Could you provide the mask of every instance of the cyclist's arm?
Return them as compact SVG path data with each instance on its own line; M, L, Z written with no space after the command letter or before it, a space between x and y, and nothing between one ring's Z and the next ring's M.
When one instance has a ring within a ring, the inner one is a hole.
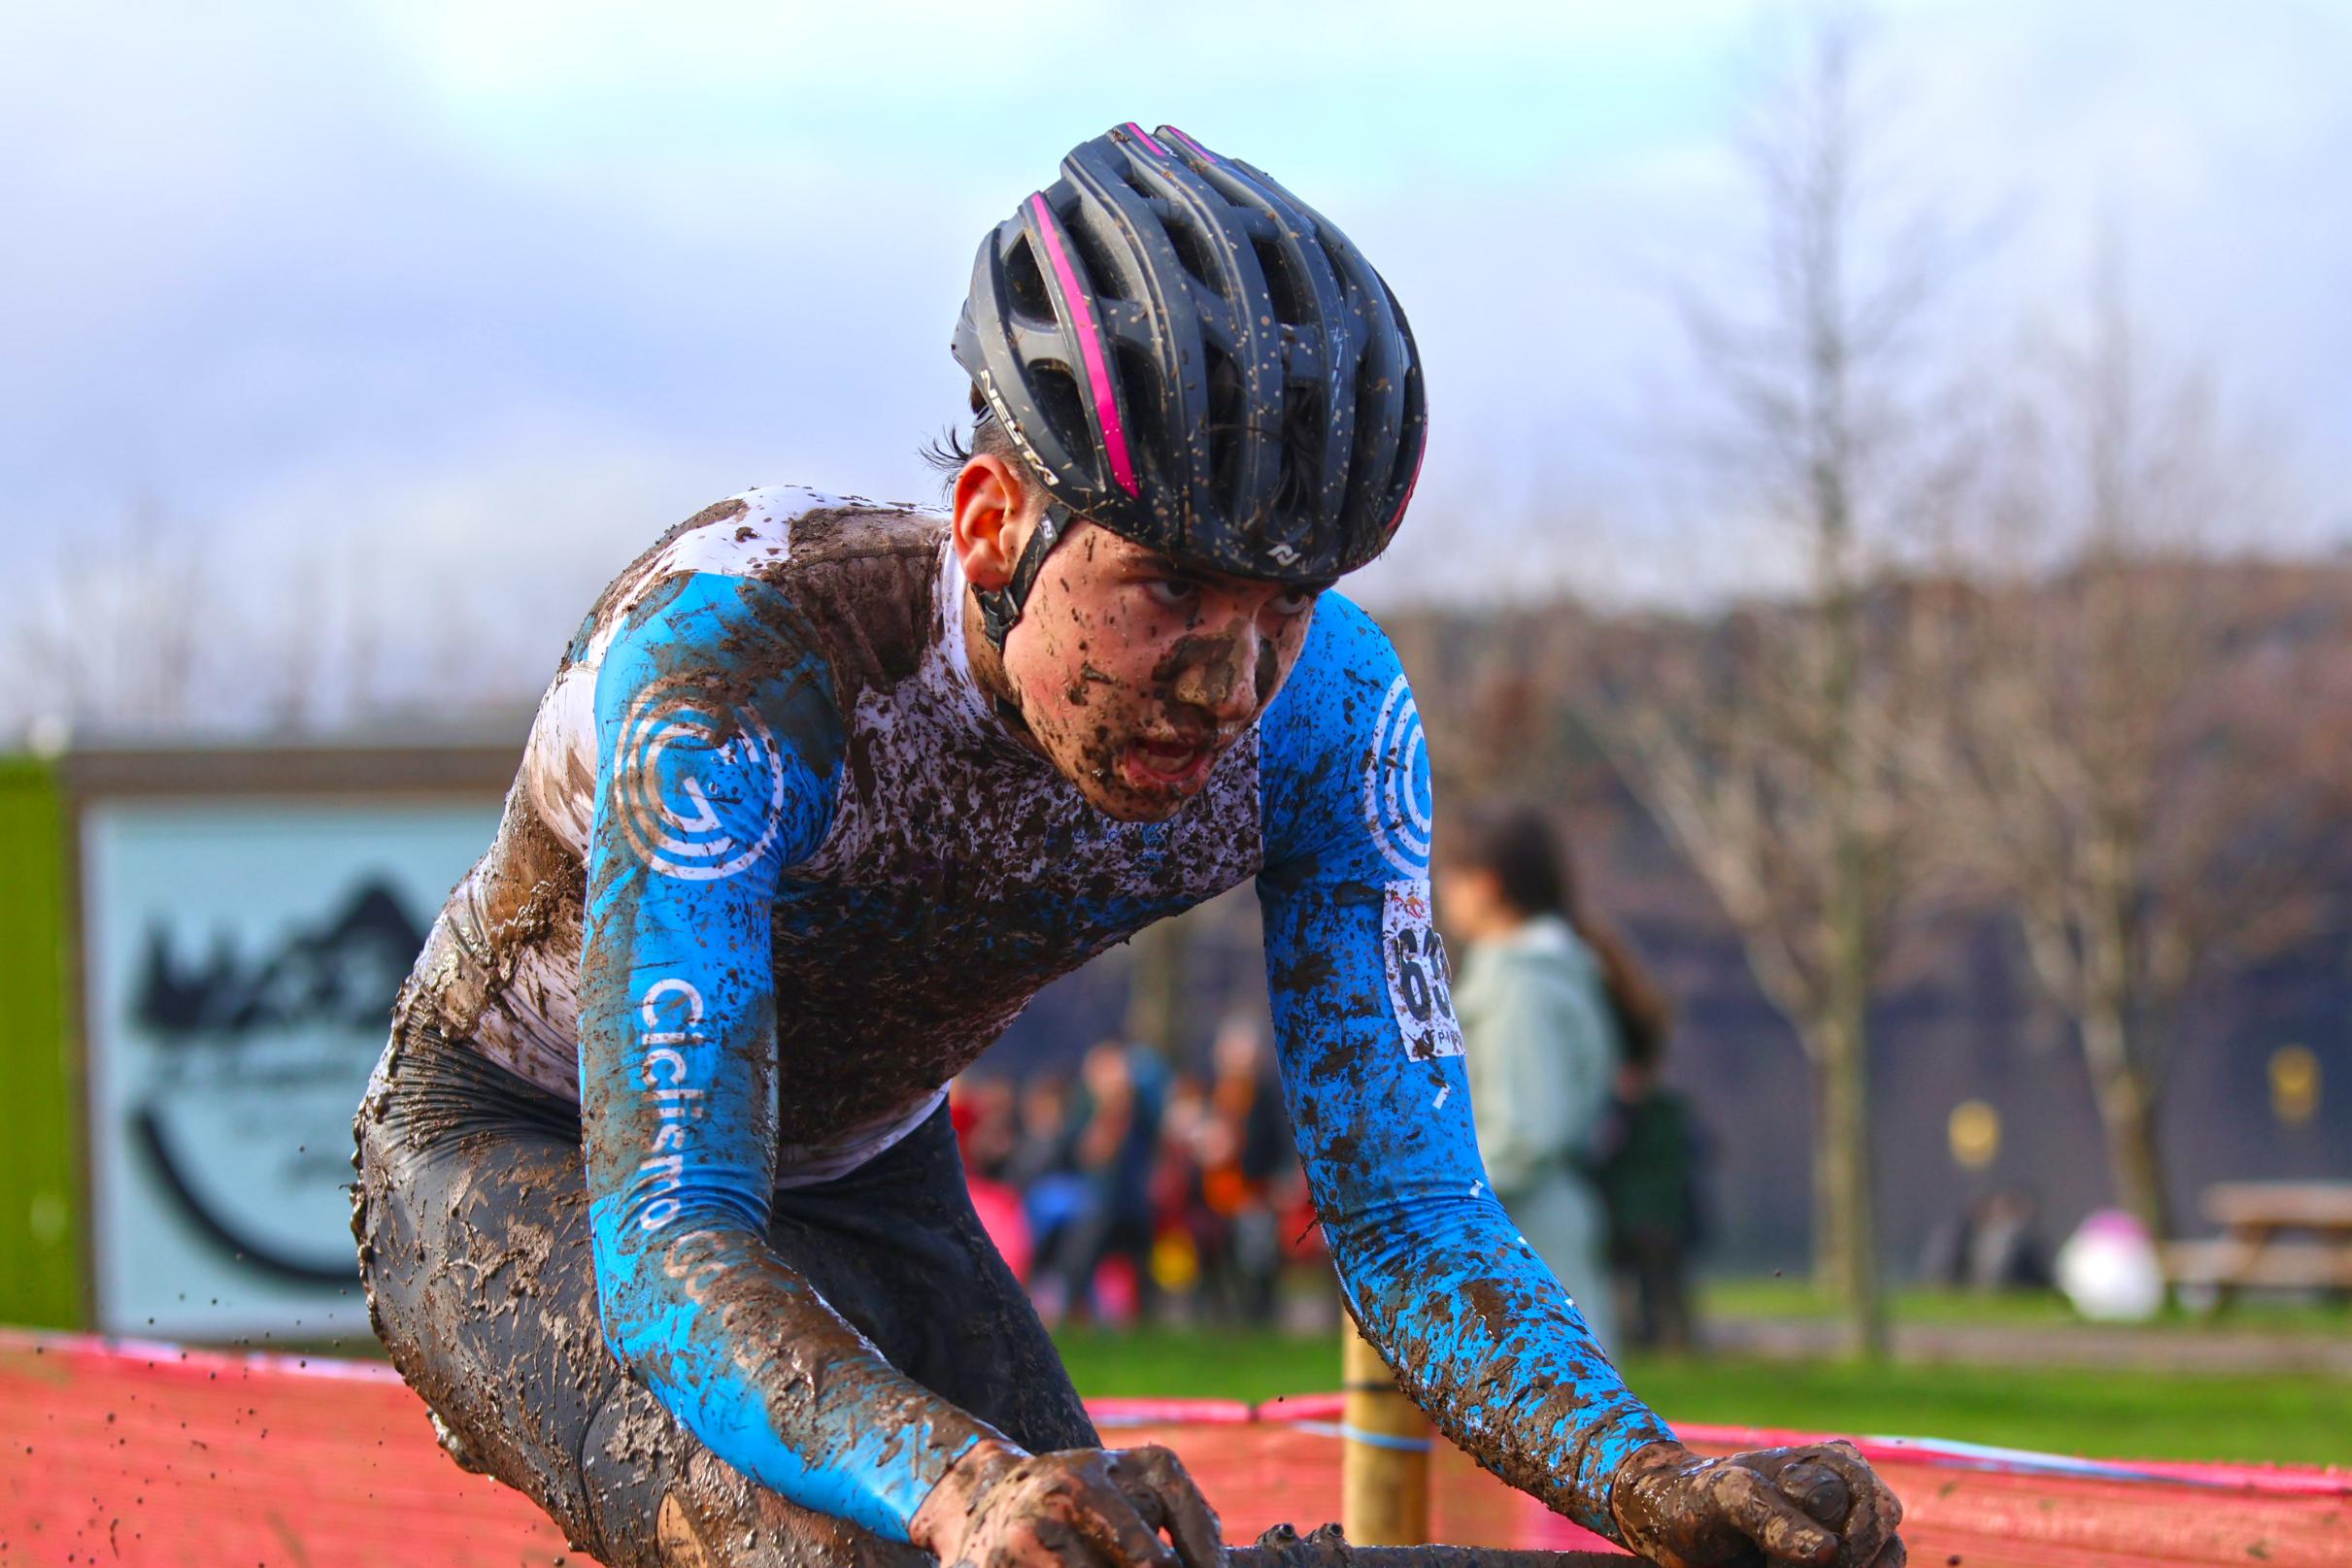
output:
M610 1349L722 1459L787 1497L903 1542L909 1518L955 1458L991 1430L896 1372L766 1245L779 1096L770 931L780 874L822 841L840 763L841 725L829 683L782 595L760 583L698 574L662 584L667 600L637 610L604 657L596 691L599 758L582 975L581 1089L600 1317Z
M1601 1534L1616 1537L1607 1492L1618 1468L1635 1450L1673 1434L1625 1387L1558 1282L1526 1244L1492 1194L1477 1154L1459 1034L1430 914L1428 874L1431 798L1428 761L1409 690L1388 641L1360 610L1335 594L1324 595L1300 665L1264 718L1261 771L1267 863L1259 883L1285 1089L1318 1211L1357 1318L1414 1397L1453 1440L1495 1472Z

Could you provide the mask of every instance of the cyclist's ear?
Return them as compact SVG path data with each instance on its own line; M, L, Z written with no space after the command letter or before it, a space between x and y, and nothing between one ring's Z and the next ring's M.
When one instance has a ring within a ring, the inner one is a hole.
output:
M1043 489L1027 482L1014 464L993 452L974 452L958 473L952 487L954 539L967 581L980 589L999 589L1010 582L1022 548L1036 521L1043 503Z

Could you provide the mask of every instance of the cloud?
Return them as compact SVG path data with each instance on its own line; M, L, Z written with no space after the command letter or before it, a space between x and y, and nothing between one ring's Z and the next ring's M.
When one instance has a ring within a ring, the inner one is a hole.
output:
M976 242L1079 136L1131 114L1173 120L1260 160L1342 221L1398 287L1431 362L1432 456L1392 586L1495 583L1524 567L1528 546L1670 562L1632 579L1691 584L1673 550L1678 420L1699 403L1660 279L1697 275L1736 298L1757 220L1723 139L1755 79L1756 9L1723 0L1665 6L1255 7L1043 3L1010 7L423 3L143 9L134 27L85 6L20 0L0 20L0 137L18 150L0 181L20 242L0 251L0 572L32 568L144 491L202 528L225 579L255 584L305 551L364 550L389 604L420 605L454 582L489 603L558 599L678 514L744 483L791 480L890 496L930 493L912 448L960 408L960 379L944 349ZM1972 296L1993 322L2026 300L2072 297L2095 227L2109 217L2127 234L2136 290L2159 339L2214 358L2244 402L2295 429L2312 489L2341 494L2352 459L2352 324L2335 298L2352 268L2352 220L2338 195L2352 156L2352 33L2335 13L2283 3L1994 4L1899 5L1880 27L1909 133L1885 150L1918 184L1979 212L2025 193L2028 218Z

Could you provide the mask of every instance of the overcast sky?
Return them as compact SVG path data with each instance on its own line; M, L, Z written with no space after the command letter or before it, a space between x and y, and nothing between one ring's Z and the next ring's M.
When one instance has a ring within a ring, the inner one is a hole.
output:
M665 523L747 484L791 482L899 499L936 493L913 449L962 410L962 381L945 349L977 241L1081 139L1124 118L1170 122L1270 170L1349 230L1405 301L1428 358L1435 423L1414 523L1371 596L1511 580L1529 515L1585 519L1620 580L1672 589L1695 574L1659 429L1691 395L1660 276L1727 274L1757 234L1730 139L1769 57L1757 6L1712 2L1289 6L1038 3L618 5L589 0L174 5L13 0L0 15L0 570L18 585L55 583L55 557L126 549L125 514L144 499L160 509L206 585L253 626L356 597L410 674L432 667L419 645L487 639L463 656L543 670L594 587ZM2352 4L2182 0L1918 0L1882 9L1878 50L1898 106L1906 183L2013 221L1966 308L1997 316L2078 299L2094 234L2118 236L2141 316L2168 351L2211 364L2236 411L2270 434L2310 506L2280 520L2280 545L2327 548L2352 518Z

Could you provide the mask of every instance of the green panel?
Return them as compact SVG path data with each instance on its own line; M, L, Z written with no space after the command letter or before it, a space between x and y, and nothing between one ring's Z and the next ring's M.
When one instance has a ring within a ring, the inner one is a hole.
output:
M73 1089L68 954L65 816L57 770L44 762L0 756L0 1111L8 1130L5 1155L0 1157L0 1322L68 1328L82 1326L83 1238L77 1175L78 1113Z

